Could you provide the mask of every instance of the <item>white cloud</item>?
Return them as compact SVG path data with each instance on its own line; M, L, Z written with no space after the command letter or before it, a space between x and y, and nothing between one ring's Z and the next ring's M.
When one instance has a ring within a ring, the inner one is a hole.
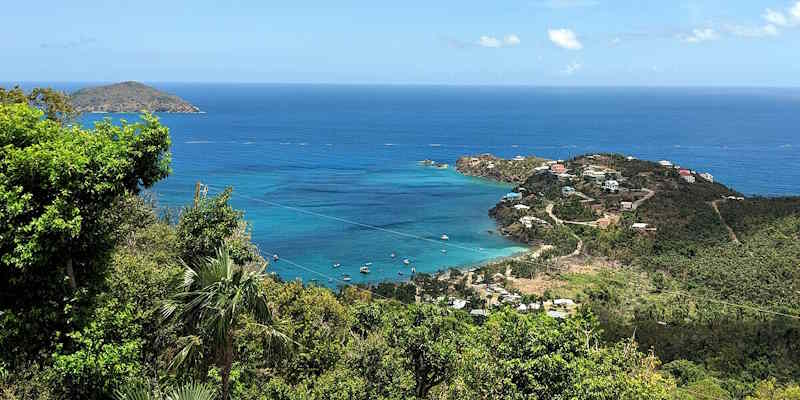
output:
M790 13L795 20L800 21L800 1L799 1L790 9Z
M573 62L569 64L562 70L562 73L568 76L572 75L576 73L581 70L582 66L583 65L577 62Z
M520 38L515 34L510 34L505 36L504 40L504 44L509 46L513 46L518 45L521 43Z
M583 48L583 46L573 31L569 29L565 29L548 29L548 36L551 41L558 46L570 50L579 50Z
M507 47L519 45L521 42L520 38L515 34L507 34L502 40L492 36L481 36L476 44L483 47L494 48Z
M698 43L706 41L712 41L718 39L719 37L718 33L714 29L710 28L699 28L697 29L693 29L691 35L682 35L680 36L683 41L690 43Z
M789 21L785 14L781 12L777 11L767 8L762 15L765 20L771 24L778 26L789 26Z
M481 36L477 44L483 47L498 48L502 46L502 43L497 38L488 36Z
M768 24L762 27L745 26L737 25L728 25L725 29L731 34L735 36L755 38L762 37L769 37L778 36L780 32L775 25Z

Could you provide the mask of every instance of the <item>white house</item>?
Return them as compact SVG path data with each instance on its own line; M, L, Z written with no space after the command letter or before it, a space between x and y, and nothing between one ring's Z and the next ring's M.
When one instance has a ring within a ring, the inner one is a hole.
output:
M665 167L672 167L673 165L670 161L666 160L662 160L658 161L658 164Z
M689 184L695 183L696 180L694 176L690 175L681 175L681 178L687 182L687 183L691 183Z
M600 182L604 180L606 175L605 171L598 170L594 169L587 169L582 172L582 176L591 180L593 180L597 182Z
M514 204L514 209L521 211L525 211L530 209L530 206L529 206L522 204L516 204L515 206Z
M644 230L648 229L649 224L645 223L634 223L631 225L631 229L638 230Z
M707 181L712 183L714 182L714 178L712 174L705 172L707 173L703 173L699 174L699 176Z
M523 224L528 229L532 228L534 224L544 225L548 225L549 223L543 219L532 216L524 216L519 219L519 222Z
M623 201L620 203L622 210L632 210L633 206L633 203L628 201Z
M454 299L452 303L452 308L457 309L462 309L465 307L468 302L467 300L458 299Z
M553 318L562 319L566 318L567 316L567 314L563 312L555 311L550 310L552 311L547 311L547 315Z
M617 192L619 189L619 185L618 181L614 180L606 180L603 184L602 188L611 192Z
M553 302L554 305L573 306L575 305L574 301L570 299L557 299L553 300Z
M526 158L520 155L518 155L513 158L514 161L524 161L525 159Z
M478 309L474 309L470 311L470 315L475 316L480 316L484 317L488 316L488 314L487 310Z

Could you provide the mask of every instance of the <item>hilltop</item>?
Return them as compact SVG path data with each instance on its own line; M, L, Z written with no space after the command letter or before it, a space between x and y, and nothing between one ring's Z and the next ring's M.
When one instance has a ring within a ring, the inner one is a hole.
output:
M142 112L140 111L183 113L194 113L201 112L198 108L177 96L163 92L138 82L129 81L110 85L82 89L70 95L71 102L76 112Z

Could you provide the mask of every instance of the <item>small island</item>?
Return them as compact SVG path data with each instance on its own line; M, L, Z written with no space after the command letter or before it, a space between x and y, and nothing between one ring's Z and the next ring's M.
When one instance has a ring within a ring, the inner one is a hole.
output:
M122 113L147 111L152 112L181 113L200 113L200 109L175 95L163 92L138 82L129 81L104 86L84 88L70 95L70 100L76 112L83 113Z

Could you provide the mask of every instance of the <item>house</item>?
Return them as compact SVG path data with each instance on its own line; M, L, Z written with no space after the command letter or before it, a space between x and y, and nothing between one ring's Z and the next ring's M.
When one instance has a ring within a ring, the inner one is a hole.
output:
M569 315L563 312L555 311L550 310L552 311L547 311L547 315L553 318L559 319L563 319L567 317Z
M691 183L695 183L696 180L694 176L690 175L681 175L681 178L688 183L693 184Z
M554 164L550 166L550 171L555 174L562 174L566 172L567 171L566 167L563 164L557 163Z
M524 216L519 219L519 222L524 226L529 229L533 227L534 224L543 225L549 225L549 223L543 219L532 216Z
M523 303L524 304L519 304L519 305L516 309L517 311L522 312L526 312L528 310L528 306L527 305Z
M668 167L672 167L673 165L670 161L666 160L661 160L657 163L661 166Z
M556 305L570 306L574 306L576 305L574 301L570 299L565 299L561 298L563 299L557 299L553 300L553 304Z
M488 316L488 312L487 310L479 309L474 309L470 311L470 315L473 316L477 316L484 317Z
M628 156L625 158L627 161L631 161L636 160L636 157L631 156Z
M606 175L605 171L598 170L589 168L591 169L587 169L582 172L582 176L587 179L597 182L601 182L605 179Z
M618 181L614 180L606 180L603 184L602 188L611 192L617 192L619 189L619 185Z
M534 168L535 173L540 173L544 172L549 171L550 167L546 165L542 165L544 166L541 166Z
M518 155L513 158L514 161L524 161L525 159L526 158L520 155Z
M606 216L597 220L596 223L597 227L601 228L602 229L606 229L614 222L611 218Z
M713 183L714 181L714 176L709 173L700 173L699 176L709 182Z
M519 200L522 198L522 194L517 192L508 192L504 197L505 200Z
M655 231L656 229L657 228L651 227L650 226L650 225L646 223L635 223L631 225L631 229L639 231Z
M690 176L692 175L690 171L686 169L680 169L678 172L680 176Z
M632 210L633 208L633 202L625 201L624 201L620 203L622 211L623 210Z
M466 300L458 299L454 299L452 302L452 303L451 307L455 309L463 309L466 305L469 302Z
M564 186L561 191L563 196L570 196L574 194L576 192L574 188L570 186Z
M515 206L514 204L514 209L521 211L526 211L530 209L530 206L529 206L522 204L516 204Z

